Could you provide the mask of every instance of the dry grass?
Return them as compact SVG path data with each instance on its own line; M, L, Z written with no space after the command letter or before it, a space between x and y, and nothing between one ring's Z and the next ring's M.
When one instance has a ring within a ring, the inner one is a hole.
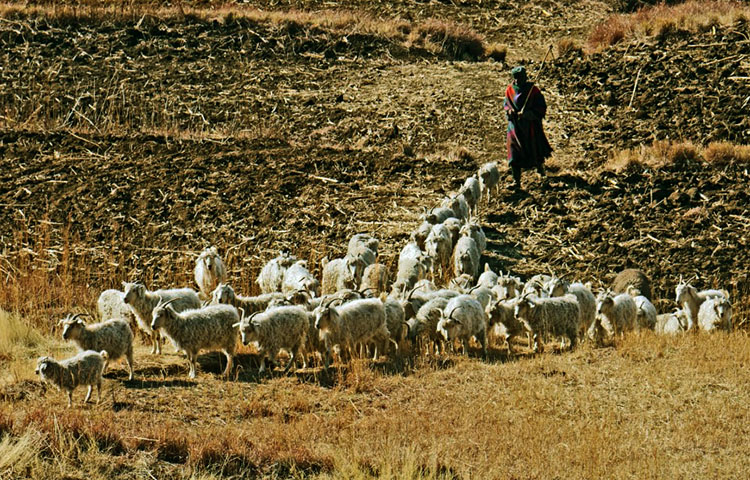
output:
M449 57L464 60L476 60L484 57L485 49L483 37L467 26L435 19L430 19L419 25L411 31L408 40L409 44L423 47L446 53Z
M45 18L61 24L72 24L94 22L135 22L146 25L160 20L214 22L229 24L239 21L272 26L293 33L300 30L319 29L342 35L371 35L394 41L407 47L415 46L459 60L478 60L484 58L484 39L469 26L435 19L428 19L417 24L400 18L379 18L362 12L343 10L304 11L300 10L264 10L248 5L224 5L212 8L185 7L180 4L170 7L149 3L113 3L94 0L70 5L59 5L53 2L31 6L10 2L0 3L0 18L10 19Z
M564 57L570 55L575 55L579 54L583 52L583 48L577 40L572 38L566 37L557 42L557 57Z
M643 145L638 148L621 150L611 153L603 169L619 173L636 170L654 170L678 168L697 162L705 162L716 165L743 164L750 162L750 146L739 145L723 142L712 142L707 147L702 147L691 142L656 141L650 146Z
M490 43L485 49L485 53L486 57L501 63L506 61L507 54L507 46L502 44L494 43Z
M703 154L704 159L709 163L717 165L724 165L734 163L741 163L745 164L750 163L750 146L746 145L737 145L725 142L713 142L704 149Z
M30 478L44 478L57 470L73 477L116 478L144 475L146 471L159 472L158 478L187 478L192 475L339 478L525 478L738 477L750 466L744 441L750 377L741 366L750 362L750 346L746 332L661 338L650 333L628 336L613 349L581 348L571 353L525 357L509 363L490 363L452 356L445 365L424 363L416 369L393 374L370 362L354 362L332 386L319 385L310 375L253 381L224 382L212 372L200 374L196 382L182 382L184 376L145 376L141 371L134 383L123 382L124 370L115 371L116 379L108 379L104 403L66 411L64 395L53 389L39 390L32 384L20 385L31 393L21 400L5 401L0 410L0 431L6 434L5 448L20 450L9 468L23 466ZM167 369L180 360L166 355L158 360Z
M588 46L593 49L597 49L618 43L626 38L660 36L679 30L694 32L709 30L713 28L724 28L739 21L746 22L750 15L750 7L745 2L730 0L691 0L683 3L668 5L662 4L654 6L646 6L631 14L620 14L612 15L593 29L588 39Z

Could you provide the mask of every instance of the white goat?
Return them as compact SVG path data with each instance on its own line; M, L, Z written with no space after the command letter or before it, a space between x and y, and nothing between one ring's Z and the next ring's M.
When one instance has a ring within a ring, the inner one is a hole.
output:
M172 307L177 312L201 307L201 302L195 291L190 288L148 291L144 285L139 283L129 283L123 282L123 288L125 292L124 301L131 309L135 315L139 328L151 337L152 347L151 353L161 354L161 344L158 332L151 328L153 310L161 300L165 301L174 300Z
M477 281L477 285L485 287L491 289L496 286L500 277L490 267L489 263L485 263L485 267L483 272L480 275Z
M433 225L444 222L447 219L451 217L455 217L455 212L450 208L441 206L434 208L429 211L425 210L425 213L421 216L421 220L428 223Z
M190 366L189 377L194 379L196 375L196 360L200 350L221 350L227 358L227 365L223 373L227 377L231 371L233 358L235 352L237 337L237 333L233 325L239 321L238 311L232 305L210 305L201 309L189 310L179 312L172 306L178 299L173 299L158 304L153 310L151 328L155 330L162 329L175 345L177 349L185 351Z
M460 229L460 234L471 237L475 242L479 251L480 256L485 250L486 248L486 237L480 225L476 223L467 223Z
M468 220L470 217L470 208L464 196L460 195L454 195L456 196L449 197L443 200L440 207L452 209L453 213L454 214L450 216L457 218L461 220Z
M425 277L432 267L432 261L431 257L421 250L415 242L408 242L402 249L399 256L395 287L402 291L401 293L414 287L417 282Z
M347 255L342 258L337 258L330 261L326 258L321 261L322 267L322 289L321 293L324 295L329 295L341 290L354 289L357 287L357 282L356 277L358 266L358 262L356 258Z
M446 342L453 342L456 338L462 342L464 355L468 355L468 341L473 336L481 345L485 357L487 353L486 320L486 314L479 301L468 295L460 295L449 300L444 309L437 327L438 332Z
M674 312L657 315L657 318L655 328L656 333L669 334L673 334L686 332L688 329L688 319L686 314L680 309L676 309Z
M717 330L723 330L728 332L732 332L732 306L729 300L722 296L709 298L701 304L698 314L698 318L697 322L701 329L709 332Z
M460 230L464 222L459 219L454 217L450 217L443 221L442 223L448 230L451 235L451 243L453 249L460 236Z
M273 301L279 300L287 298L282 292L273 292L256 296L245 296L237 295L232 287L226 284L219 284L211 295L211 305L224 304L228 304L233 306L238 309L241 309L248 315L266 310Z
M570 294L561 297L545 298L537 298L530 294L525 294L518 302L515 307L515 317L525 322L525 326L531 334L534 341L534 351L543 351L543 339L546 335L567 336L570 341L570 349L574 348L577 343L578 330L580 323L580 310L577 298Z
M378 296L383 292L387 292L390 285L390 273L388 269L384 264L379 263L375 263L365 268L365 269L360 286L361 290L371 290L374 296Z
M196 260L194 271L194 277L200 291L206 298L210 297L211 293L217 285L226 281L226 269L216 247L210 247L203 250L203 251Z
M481 166L478 172L480 187L483 196L485 196L487 203L489 203L489 195L491 188L499 186L500 175L497 162L490 162Z
M414 316L407 321L409 332L408 338L414 343L418 344L424 341L432 342L429 352L440 354L442 351L443 342L442 337L437 330L437 325L442 317L442 313L448 303L449 299L441 297L437 297L428 301L422 305Z
M426 221L424 221L410 234L410 241L416 244L420 250L425 250L425 241L427 237L431 231L433 224ZM451 220L447 219L446 221Z
M511 339L527 330L525 322L516 318L515 313L516 298L511 300L499 300L492 302L484 309L487 316L487 324L488 334L496 338L502 338L504 344L507 348L510 355L514 354L511 344Z
M468 236L461 236L455 246L452 257L453 261L454 276L457 277L463 274L468 274L474 279L478 278L479 272L480 253L474 239Z
M347 254L355 257L359 255L363 248L370 250L377 256L379 240L373 236L365 233L360 233L352 236L348 243Z
M386 324L386 316L383 304L379 299L361 299L349 302L337 307L333 305L334 300L317 308L315 312L316 319L315 326L319 331L320 339L324 342L326 351L324 364L326 371L330 363L332 348L336 345L343 347L351 354L354 350L355 345L366 345L376 338L389 338L389 333ZM377 342L373 358L378 358Z
M574 295L578 301L580 311L579 338L583 340L587 331L595 321L597 309L597 302L596 298L589 288L582 283L578 282L570 284L562 278L554 277L547 283L547 292L550 297L559 297L568 294Z
M271 260L265 264L256 280L262 293L268 293L281 291L285 270L295 262L297 261L297 258L288 252L280 252L280 255Z
M688 316L688 331L698 327L698 314L701 304L710 298L721 297L728 298L729 296L726 290L707 290L699 291L689 283L686 283L681 280L675 290L676 302Z
M307 268L307 262L303 260L298 260L286 269L282 283L282 292L287 294L304 290L310 293L312 297L320 296L320 283Z
M631 295L624 293L615 296L611 291L605 291L600 294L597 303L597 315L595 321L590 327L588 333L588 337L600 343L605 337L610 339L619 334L621 336L627 331L635 329L637 322L637 307Z
M460 191L460 194L463 195L468 204L472 210L477 210L481 197L481 187L478 179L476 175L472 175L466 179L463 186Z
M452 239L449 230L441 223L433 226L430 233L425 241L425 248L427 255L432 258L432 266L431 270L433 279L440 278L445 274L450 264L452 249ZM435 272L439 269L439 275Z
M35 373L40 375L41 380L55 385L58 389L67 391L68 397L68 407L72 407L72 393L80 385L88 386L88 391L84 403L89 401L94 384L97 386L98 402L101 398L101 390L102 376L107 358L107 351L98 352L88 350L79 353L75 356L59 362L50 357L39 357Z
M280 350L284 349L291 355L284 372L288 372L294 363L295 359L305 344L309 328L309 315L303 308L296 306L283 306L263 312L257 312L248 317L243 314L239 321L232 326L239 329L242 342L245 346L252 342L257 342L261 360L259 373L265 372L265 360L267 356L273 365L273 363ZM307 366L303 355L303 369Z
M80 318L80 313L66 318L58 322L64 326L62 336L64 340L73 341L80 351L92 350L97 352L106 351L108 355L105 368L109 360L113 361L125 356L129 371L129 380L133 380L133 333L127 321L119 319L88 325Z

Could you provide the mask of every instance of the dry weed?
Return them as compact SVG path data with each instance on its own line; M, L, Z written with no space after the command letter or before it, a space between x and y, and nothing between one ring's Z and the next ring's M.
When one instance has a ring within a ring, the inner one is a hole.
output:
M746 145L737 145L726 142L712 142L704 150L703 155L706 161L711 164L718 165L725 165L735 163L745 164L750 163L750 146Z
M591 48L595 49L612 45L632 36L649 36L662 37L678 30L683 30L691 32L698 32L731 25L737 22L744 22L750 14L750 7L744 2L732 0L690 0L676 4L661 4L654 6L646 6L631 14L620 14L612 15L593 29L588 39L588 44Z
M443 54L451 58L463 60L476 60L482 58L485 52L484 40L480 35L467 26L435 19L430 19L418 25L411 32L408 39L410 44L424 47Z
M643 145L638 148L613 151L604 166L605 170L613 171L619 173L630 171L647 169L654 170L678 168L691 164L704 161L714 165L742 164L750 162L750 147L723 142L713 142L704 148L691 142L656 141L650 146Z
M557 42L557 56L564 57L564 56L581 54L583 50L579 42L575 39L566 37Z
M502 44L496 43L491 43L486 47L485 52L486 57L501 63L505 62L507 55L507 46Z

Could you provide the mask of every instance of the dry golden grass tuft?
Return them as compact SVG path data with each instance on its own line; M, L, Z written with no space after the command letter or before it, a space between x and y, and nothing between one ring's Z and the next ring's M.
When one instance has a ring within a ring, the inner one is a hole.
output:
M615 44L629 37L650 36L660 37L678 30L693 32L705 31L714 28L723 28L738 22L745 23L750 16L750 6L745 2L730 0L691 0L676 4L661 4L654 6L646 6L631 14L620 14L612 15L593 29L588 39L588 44L593 50Z
M746 145L738 145L725 142L712 142L704 149L703 154L705 160L709 163L717 165L724 165L734 163L741 163L745 164L750 163L750 146Z
M408 39L408 44L419 46L445 54L452 58L464 60L475 60L480 59L484 56L485 50L484 41L481 35L465 25L434 19L429 19L412 30Z
M674 142L666 141L656 141L650 146L643 145L634 149L628 149L612 152L604 166L605 170L621 173L628 171L649 169L653 170L668 169L682 166L697 162L705 162L716 165L743 164L750 162L750 146L732 144L725 142L711 142L706 147L702 147L691 142Z
M22 319L19 315L6 312L0 309L0 361L9 360L14 358L14 353L21 350L35 349L46 342L40 333L28 323Z
M485 49L485 56L493 60L501 63L505 62L507 55L508 50L506 45L497 43L490 43Z
M570 55L577 55L583 53L583 48L577 40L573 38L566 37L558 41L557 46L557 55L562 57Z

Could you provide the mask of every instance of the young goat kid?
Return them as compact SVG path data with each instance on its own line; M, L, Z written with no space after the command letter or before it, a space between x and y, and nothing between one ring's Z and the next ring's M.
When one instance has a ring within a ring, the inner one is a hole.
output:
M94 384L97 386L98 402L101 398L101 391L102 375L107 358L107 351L99 352L88 350L80 353L75 356L59 362L50 357L39 357L35 373L40 375L41 380L52 384L61 390L65 390L68 395L68 407L72 407L72 393L80 385L88 386L88 391L84 403L89 401Z

